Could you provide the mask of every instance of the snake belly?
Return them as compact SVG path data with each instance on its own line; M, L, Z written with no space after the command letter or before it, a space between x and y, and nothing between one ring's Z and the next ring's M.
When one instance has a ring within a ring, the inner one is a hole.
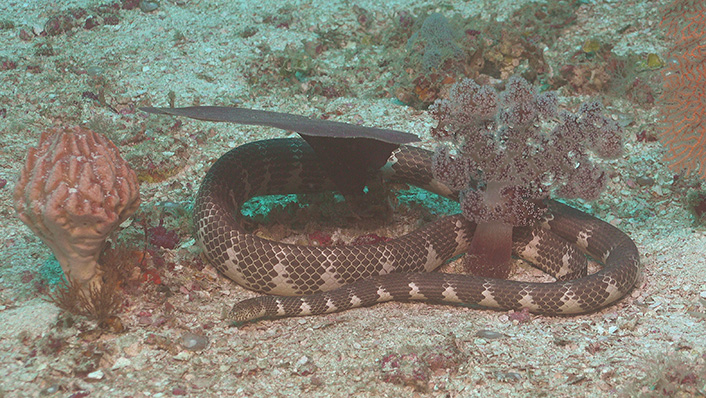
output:
M468 275L431 272L449 259L466 252L476 225L459 215L447 216L394 240L371 245L322 247L287 244L260 238L246 231L241 224L240 206L250 198L261 195L322 192L336 189L325 174L311 148L302 139L272 139L245 144L228 152L216 161L205 177L196 197L193 213L196 239L208 261L223 274L244 287L268 295L245 300L235 304L226 318L234 324L265 318L312 315L336 312L393 300L402 301L417 300L499 310L526 309L536 314L557 315L588 313L612 304L628 293L636 282L641 270L638 251L633 241L619 229L590 215L554 201L548 201L549 212L535 228L515 228L513 235L513 253L556 277L556 282L538 283L496 279ZM448 188L434 179L431 170L432 152L411 146L400 146L380 171L386 180L411 184L445 196L454 195ZM603 269L586 276L585 253L603 264Z

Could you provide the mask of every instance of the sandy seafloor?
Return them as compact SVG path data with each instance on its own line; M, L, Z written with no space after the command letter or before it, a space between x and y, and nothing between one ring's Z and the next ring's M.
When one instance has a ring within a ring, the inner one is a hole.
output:
M656 130L656 110L615 97L606 103L610 113L626 122L626 156L606 164L614 171L607 192L587 208L629 233L640 250L644 272L634 291L615 305L593 314L570 317L533 316L526 322L513 321L513 314L417 303L392 303L325 316L264 321L237 329L220 321L221 311L239 299L255 296L201 263L193 240L182 222L179 247L159 252L169 265L159 269L161 284L144 282L128 294L120 317L126 329L123 333L100 332L92 321L76 316L70 323L46 297L40 269L52 252L16 218L11 195L28 147L36 145L40 133L55 124L90 124L113 139L129 162L151 154L177 173L160 182L141 183L141 216L156 225L161 214L170 229L184 220L195 190L212 161L235 145L288 134L271 129L189 121L170 129L175 120L133 112L136 105L168 106L171 90L176 105L235 105L314 116L326 113L337 120L408 131L420 135L424 147L432 148L430 116L381 94L390 75L377 61L384 47L357 43L354 3L371 12L429 9L426 1L331 1L321 2L291 1L162 0L157 11L121 10L118 24L78 29L49 38L41 36L48 17L72 7L96 7L100 1L8 1L0 3L0 59L16 64L0 70L0 178L7 182L0 190L0 397L88 397L345 396L378 397L434 396L443 397L539 396L560 397L627 396L671 396L669 390L682 390L675 396L702 396L706 390L706 286L706 228L695 226L684 206L685 186L700 184L694 176L673 185L673 174L662 160L661 144L636 140L637 133ZM658 27L660 1L587 1L576 12L577 18L544 53L554 69L573 55L589 37L613 44L616 53L665 54L664 36ZM266 51L282 51L287 44L316 39L315 27L343 32L342 48L327 49L316 60L319 75L349 87L342 96L309 95L300 81L271 78L269 86L257 86L244 77L246 69L267 59ZM459 1L439 5L444 15L494 14L501 20L525 2ZM191 352L179 342L186 332L208 337L207 348ZM141 228L135 221L120 232L120 238L141 248ZM162 145L146 146L129 142L131 137L144 130ZM381 369L394 359L400 360L399 384ZM503 335L495 340L478 333L484 329ZM105 101L83 94L88 91L96 94L103 86ZM563 87L559 95L584 100ZM649 185L630 183L644 177L653 179ZM444 360L429 360L430 353L440 353ZM362 233L332 230L340 236Z

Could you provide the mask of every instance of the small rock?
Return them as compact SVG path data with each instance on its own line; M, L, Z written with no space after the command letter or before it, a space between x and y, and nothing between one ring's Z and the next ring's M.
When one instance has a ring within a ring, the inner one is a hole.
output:
M188 332L182 335L180 339L181 345L186 349L190 351L200 351L204 349L208 346L209 340L207 336L202 335Z
M522 380L522 375L516 372L508 372L496 371L494 375L498 381L508 383L514 383L519 381Z
M111 370L115 370L124 368L128 366L131 366L132 363L130 359L123 357L119 357L115 362L111 368Z
M309 362L309 358L305 355L298 360L296 364L297 366L301 366Z
M159 7L159 2L155 0L141 0L139 3L139 7L141 11L146 12L151 12L157 10Z
M307 376L313 374L318 369L316 365L304 354L295 364L295 368L293 372L296 375L303 376Z
M652 177L646 176L638 176L635 180L639 185L644 186L652 186L655 182L655 181Z
M629 317L622 317L618 319L617 323L620 329L624 330L633 331L635 330L638 324L639 317L635 316L631 316Z
M182 351L173 357L176 360L181 361L185 361L189 360L192 356L193 354L190 352L186 351Z
M480 329L476 334L477 337L480 337L486 339L498 339L502 338L507 337L505 334L485 329Z
M129 345L123 349L124 354L129 357L134 357L140 353L142 349L142 345L138 342L134 342L134 343Z
M56 393L60 390L60 386L57 384L53 384L49 386L40 391L40 395L44 396L45 395L52 395Z
M91 380L100 380L104 378L104 372L101 370L99 369L95 371L88 374L86 377Z

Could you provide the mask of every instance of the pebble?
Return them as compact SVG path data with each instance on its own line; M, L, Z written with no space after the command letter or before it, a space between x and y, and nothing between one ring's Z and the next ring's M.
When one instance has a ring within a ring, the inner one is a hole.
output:
M59 391L60 390L60 386L57 384L53 384L40 391L40 395L52 395Z
M100 369L90 373L86 376L88 379L95 380L99 380L103 379L105 375L104 375L103 371Z
M139 3L139 7L141 11L146 12L151 12L157 10L158 7L159 9L159 2L155 0L141 0Z
M193 354L189 352L185 351L182 351L173 357L175 360L182 361L187 361L191 358Z
M32 27L32 32L33 30L34 35L39 36L44 32L44 26L38 24L34 24Z
M618 319L617 323L619 328L623 330L634 331L636 328L638 324L638 319L640 319L636 316L632 316L628 317L622 317Z
M200 351L204 349L208 346L209 341L207 336L202 335L188 332L182 335L180 339L181 345L186 349L192 351Z
M143 347L142 346L139 342L133 342L135 343L129 345L123 349L124 354L128 356L129 357L134 357L138 355L141 351Z
M655 182L656 181L652 178L647 176L638 176L635 181L640 185L643 186L652 186Z
M475 336L487 339L497 339L507 337L505 334L493 331L492 330L482 329L477 332Z
M119 357L115 362L111 368L111 370L115 370L124 368L131 365L132 363L130 359L123 357Z
M522 380L522 375L516 372L505 372L497 371L496 373L495 371L495 376L498 381L509 383L513 383Z

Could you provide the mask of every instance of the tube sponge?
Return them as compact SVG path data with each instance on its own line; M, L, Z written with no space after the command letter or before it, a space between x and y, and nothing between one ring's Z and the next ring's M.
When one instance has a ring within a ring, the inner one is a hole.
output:
M117 148L109 139L102 135L82 127L58 127L42 133L38 147L30 149L14 193L15 208L20 218L54 253L66 275L86 292L91 288L97 288L101 283L101 274L97 261L108 237L119 225L136 211L140 203L138 182L135 173L121 157Z

